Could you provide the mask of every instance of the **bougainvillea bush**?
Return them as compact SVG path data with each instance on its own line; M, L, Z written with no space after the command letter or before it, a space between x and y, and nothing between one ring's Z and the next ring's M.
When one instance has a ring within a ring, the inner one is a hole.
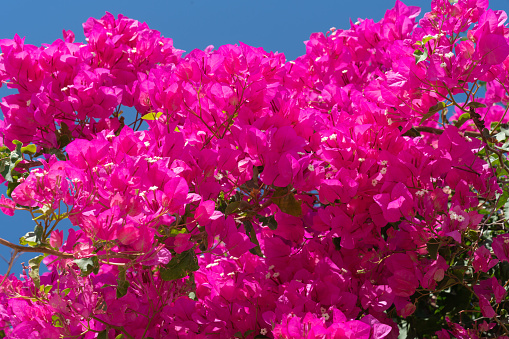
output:
M0 201L4 214L31 213L35 227L13 244L0 238L0 243L14 250L8 273L0 277L0 338L388 338L407 337L470 338L509 338L507 289L509 284L508 177L509 32L506 12L489 9L487 0L432 0L432 10L417 21L420 10L397 1L381 21L359 20L346 30L332 28L326 34L314 33L306 43L306 54L290 62L283 55L242 44L194 50L186 54L144 23L111 14L84 22L85 43L75 43L72 31L63 31L63 38L39 47L25 44L21 37L0 40L0 81L17 92L2 99L0 172L7 188ZM17 253L35 252L19 277L9 273ZM66 234L58 228L65 218L74 226Z

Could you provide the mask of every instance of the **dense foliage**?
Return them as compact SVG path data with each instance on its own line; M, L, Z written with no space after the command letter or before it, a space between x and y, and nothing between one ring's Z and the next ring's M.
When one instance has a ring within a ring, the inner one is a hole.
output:
M27 44L18 36L0 41L0 81L18 93L2 98L0 129L3 144L0 169L8 191L0 198L0 207L5 214L31 213L35 227L14 245L0 238L0 244L11 247L15 255L24 252L38 252L18 278L8 272L0 280L0 337L22 338L397 338L401 329L410 337L466 338L509 337L507 310L509 277L508 173L509 125L505 124L509 101L509 29L505 26L506 12L488 9L488 0L432 0L432 11L416 22L420 9L397 2L381 21L360 20L346 30L332 28L327 34L314 33L306 43L306 54L290 62L283 55L240 44L184 52L173 47L172 40L134 20L109 14L83 24L87 43L74 43L74 33L65 30L63 39L39 47ZM65 236L58 226L66 218L75 226ZM42 261L50 272L38 273Z

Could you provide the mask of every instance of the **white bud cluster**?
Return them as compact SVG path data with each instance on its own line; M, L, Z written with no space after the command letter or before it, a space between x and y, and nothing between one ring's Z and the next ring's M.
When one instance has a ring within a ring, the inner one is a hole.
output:
M424 189L422 189L416 192L416 194L417 196L422 197L427 193L428 193L428 190Z
M460 222L462 222L466 219L463 216L458 214L453 211L449 211L449 213L451 220L456 220Z
M155 156L153 157L149 157L145 158L146 161L150 163L154 163L158 161L164 159L161 157Z

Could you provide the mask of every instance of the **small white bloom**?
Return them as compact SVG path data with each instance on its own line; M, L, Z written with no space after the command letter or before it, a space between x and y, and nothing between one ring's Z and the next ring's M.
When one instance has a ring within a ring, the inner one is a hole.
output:
M387 170L387 167L383 167L380 171L380 172L382 175L386 174Z
M111 36L114 35L110 32L107 32L106 34L107 36Z
M228 276L234 276L235 274L235 272L231 272L226 275Z
M315 169L313 165L314 164L309 164L308 166L308 170L313 172Z
M275 272L273 275L273 278L277 278L280 274L279 272Z
M345 69L345 70L342 71L343 74L347 73L349 71Z
M378 184L378 180L374 179L372 181L372 185L375 186Z
M326 137L322 137L321 140L321 142L325 142L330 138Z
M466 136L465 135L465 139L469 142L473 141L472 140L470 137Z
M161 46L162 46L165 44L161 41L160 41L157 43Z
M154 191L158 189L158 186L152 186L148 189L151 191Z
M41 178L44 177L44 173L40 172L36 172L38 173L35 173L35 175L37 178Z
M333 174L332 172L327 172L326 175L326 179L328 179L332 178Z
M82 181L78 178L73 178L71 181L74 183L78 183Z
M388 161L386 160L382 160L380 164L383 166L387 165Z
M327 310L323 307L321 307L321 311L322 315L324 312L325 314Z
M157 160L156 157L150 158L152 157L148 157L144 159L146 160L146 161L150 163L154 163L157 162L158 158Z
M107 140L111 141L115 136L114 134L108 134L106 137Z
M358 161L362 163L363 162L367 159L363 158L359 158Z
M337 30L336 27L332 27L329 29L331 32L335 32Z
M330 317L328 313L323 313L322 316L326 321L329 320Z
M331 140L336 140L337 138L337 134L335 133L329 136L330 141Z
M444 68L448 65L444 62L442 62L440 65L441 68Z
M266 279L269 279L271 275L269 271L265 276Z
M425 195L427 192L428 194L428 191L424 189L422 189L418 191L417 190L416 195L417 195L421 197Z
M145 141L144 144L147 148L148 147L150 146L150 142L149 141Z
M273 265L271 265L267 268L270 270L274 269L276 267Z
M458 215L453 211L449 211L450 219L452 220L456 220L458 219Z
M224 176L220 173L216 173L218 174L214 175L214 178L217 180L221 180L223 177Z
M444 55L444 56L449 59L454 56L454 53L453 52L449 52Z
M461 215L457 215L457 218L456 219L460 222L462 222L466 219Z
M211 263L207 265L206 264L206 269L208 269L212 267L218 266L220 264L218 263Z
M393 123L393 121L390 117L387 121L388 125L392 125Z
M266 335L268 332L266 328L261 328L260 331L261 336L262 335Z

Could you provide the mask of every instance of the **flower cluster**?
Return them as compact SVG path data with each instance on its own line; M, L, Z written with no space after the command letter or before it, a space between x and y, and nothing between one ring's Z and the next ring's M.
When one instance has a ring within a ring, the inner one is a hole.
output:
M489 9L485 1L432 0L432 11L416 22L420 10L397 1L380 22L361 20L347 29L312 34L306 45L306 54L290 62L283 55L242 44L195 50L185 55L157 32L134 20L107 14L101 19L89 19L84 25L87 44L74 43L74 33L64 30L64 39L37 48L18 38L0 40L0 82L19 92L2 99L0 129L3 145L0 172L9 189L0 199L0 209L7 214L30 212L37 226L20 239L20 244L43 253L29 262L20 278L6 274L0 282L0 327L8 338L86 337L94 338L396 338L405 319L430 313L431 331L441 338L478 338L489 332L509 336L502 317L507 306L507 277L500 273L509 263L508 203L509 125L505 124L509 98L509 30L504 24L506 13ZM65 236L56 226L66 218L76 227ZM121 108L137 111L131 122ZM42 261L50 271L38 274ZM411 330L423 331L415 321Z

